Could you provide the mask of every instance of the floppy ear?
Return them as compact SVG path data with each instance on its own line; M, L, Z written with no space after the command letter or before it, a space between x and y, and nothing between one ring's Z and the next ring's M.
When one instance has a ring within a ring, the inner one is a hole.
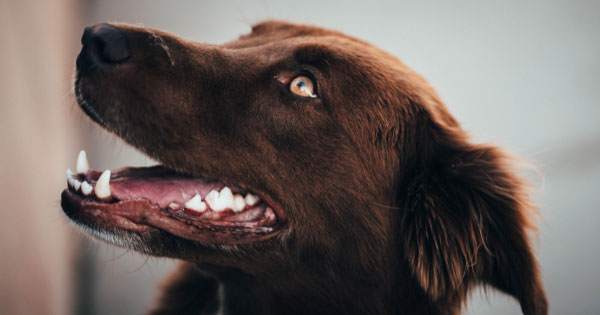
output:
M444 128L437 126L428 131L427 138L420 140L428 144L421 149L422 154L412 162L412 171L403 175L398 187L398 205L402 211L400 222L400 240L404 254L415 278L433 301L456 301L458 296L465 296L470 288L477 283L489 284L517 298L525 314L547 314L547 303L537 267L537 263L529 244L527 229L533 227L532 218L537 212L526 192L524 182L514 175L508 156L491 146L469 144L458 127Z

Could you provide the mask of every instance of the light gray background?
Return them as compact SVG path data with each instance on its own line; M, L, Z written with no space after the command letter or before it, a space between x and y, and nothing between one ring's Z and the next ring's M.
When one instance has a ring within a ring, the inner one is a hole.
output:
M537 162L544 177L533 178L539 189L536 199L544 217L536 246L552 314L600 314L599 225L600 196L600 79L600 1L499 1L487 3L476 1L364 1L360 3L304 0L288 1L111 1L85 1L83 25L105 21L123 21L166 30L194 40L221 44L249 31L252 24L266 18L282 19L330 27L369 41L394 54L426 78L437 90L451 111L476 140L494 142L519 155ZM173 262L154 258L150 259L106 245L90 245L82 240L83 266L89 273L81 288L80 311L95 314L139 314L151 304L157 294L156 285L173 267ZM91 136L86 146L93 167L99 169L152 163L117 140L84 121L80 127ZM520 309L513 299L490 290L487 295L476 294L466 307L466 314L520 314Z

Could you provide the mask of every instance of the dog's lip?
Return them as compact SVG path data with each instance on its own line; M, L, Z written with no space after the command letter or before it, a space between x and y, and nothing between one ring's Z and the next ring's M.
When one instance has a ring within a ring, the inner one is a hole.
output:
M103 203L85 199L69 189L65 189L62 194L61 204L65 212L71 219L92 229L99 232L113 234L117 236L123 233L136 232L142 233L156 231L163 231L179 237L204 243L217 244L240 244L266 240L270 239L280 234L282 224L277 224L272 226L258 227L233 227L214 225L207 223L199 225L191 224L184 219L176 217L169 213L164 211L154 204L146 200L129 200L116 203Z
M233 244L261 240L277 235L286 223L286 216L280 205L267 194L261 191L247 189L239 185L228 185L224 182L186 174L161 166L133 168L126 167L107 174L110 179L110 196L101 198L96 189L102 173L88 168L83 150L78 159L78 168L84 168L75 174L68 170L67 175L68 188L63 192L63 209L74 220L79 215L87 217L86 222L93 226L99 224L95 219L108 220L124 230L134 232L138 231L138 225L151 227L166 231L172 234L193 240L208 242ZM177 208L171 208L171 191L177 191L179 195L183 195L181 185L188 190L187 201L194 192L203 195L204 200L208 191L219 191L228 186L234 194L256 195L260 198L258 202L246 204L243 210L212 210L211 206L202 211L195 211L180 202ZM84 184L90 189L94 185L93 191L83 190ZM152 197L157 188L159 192L158 197ZM194 190L190 195L189 188ZM136 195L136 191L143 195ZM109 225L103 229L110 229ZM149 190L150 194L144 195ZM69 208L70 214L65 207Z

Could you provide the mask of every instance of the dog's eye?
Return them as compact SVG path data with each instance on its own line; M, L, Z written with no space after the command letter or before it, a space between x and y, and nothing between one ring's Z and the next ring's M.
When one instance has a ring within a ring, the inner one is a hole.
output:
M301 96L305 97L316 98L317 96L314 90L314 83L309 77L301 75L294 78L291 82L289 86L290 91L295 94Z

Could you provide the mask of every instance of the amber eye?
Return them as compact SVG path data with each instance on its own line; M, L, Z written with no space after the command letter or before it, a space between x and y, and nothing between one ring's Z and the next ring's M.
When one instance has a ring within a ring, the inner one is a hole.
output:
M314 90L314 85L313 81L308 76L301 75L294 78L291 82L289 86L290 91L295 94L304 97L316 98L317 96Z

